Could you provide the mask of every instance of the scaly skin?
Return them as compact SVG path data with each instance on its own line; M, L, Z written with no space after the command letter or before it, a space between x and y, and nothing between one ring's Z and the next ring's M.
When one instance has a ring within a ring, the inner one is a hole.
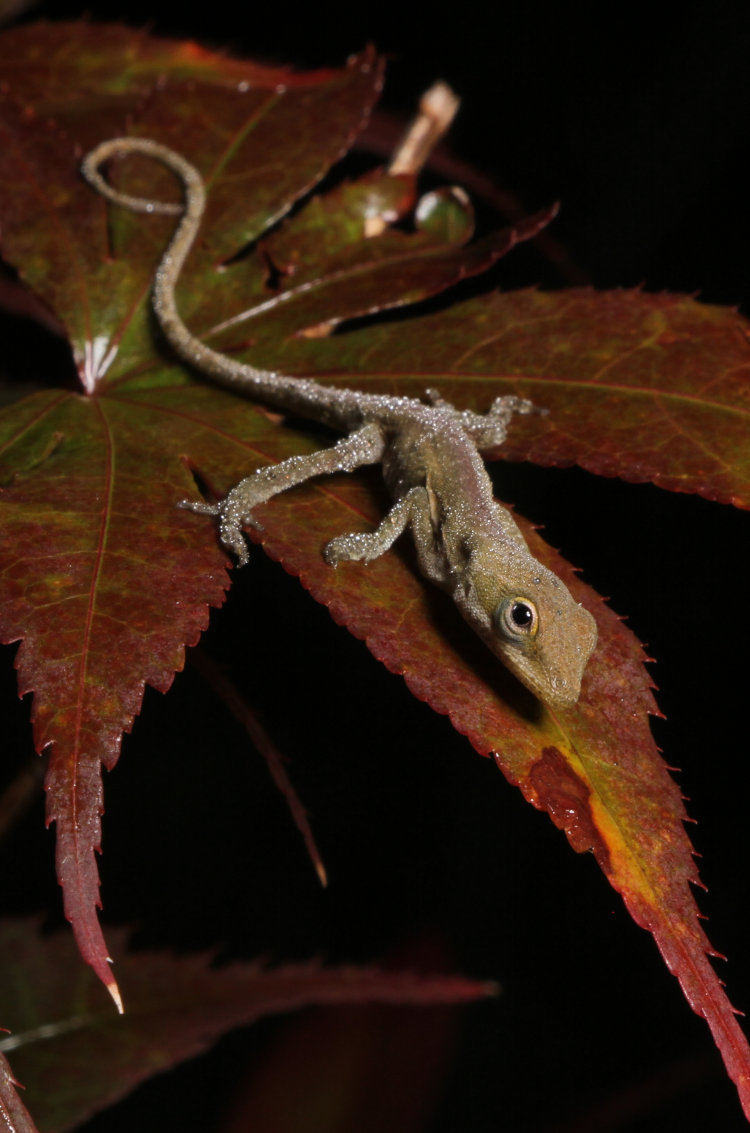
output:
M501 445L513 414L533 412L533 405L516 397L498 398L486 415L458 410L431 393L429 405L412 398L382 396L336 388L253 367L212 350L192 335L177 312L174 288L199 229L205 206L205 189L199 172L176 152L150 139L114 138L96 147L85 159L81 170L94 188L116 204L137 211L181 215L177 229L157 269L153 292L153 307L165 337L177 355L204 376L277 409L322 422L346 434L336 445L307 456L295 457L252 473L216 504L183 502L190 510L218 517L222 543L235 553L241 564L247 561L247 545L241 529L254 525L253 509L284 490L320 474L347 471L379 461L395 503L374 532L345 534L332 539L322 552L332 566L343 560L369 561L384 553L407 527L411 530L422 574L450 594L465 620L512 672L542 701L553 708L571 707L579 698L583 673L598 638L594 619L570 594L564 583L532 556L510 512L496 501L480 452ZM106 159L134 153L149 155L175 173L184 186L185 206L165 204L114 192L98 171Z

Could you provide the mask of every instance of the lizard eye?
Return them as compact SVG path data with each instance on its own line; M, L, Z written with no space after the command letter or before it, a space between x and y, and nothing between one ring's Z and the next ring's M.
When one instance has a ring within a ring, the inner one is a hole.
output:
M537 632L539 624L538 612L534 603L524 598L516 597L504 601L498 609L496 616L499 628L512 637L533 637Z

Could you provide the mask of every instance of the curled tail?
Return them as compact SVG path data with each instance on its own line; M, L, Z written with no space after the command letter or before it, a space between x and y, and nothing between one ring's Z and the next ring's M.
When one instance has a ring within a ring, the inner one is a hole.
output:
M94 189L112 203L136 212L179 216L180 220L157 268L153 289L153 307L164 336L177 355L192 367L217 382L285 410L296 411L332 424L338 424L342 402L346 400L347 391L330 389L313 381L295 378L234 360L210 348L193 335L182 319L176 306L175 291L183 266L196 238L205 212L206 194L203 178L197 169L177 152L155 140L133 137L116 137L101 143L85 156L81 168L84 177ZM135 153L154 158L177 176L183 188L184 201L182 205L133 196L113 189L103 177L100 168L106 160ZM333 418L329 410L335 406Z

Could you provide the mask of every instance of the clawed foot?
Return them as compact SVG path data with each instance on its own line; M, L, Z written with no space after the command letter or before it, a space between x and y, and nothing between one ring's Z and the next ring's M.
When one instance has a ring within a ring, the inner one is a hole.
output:
M426 401L434 408L450 414L459 422L481 451L499 447L505 440L508 427L514 415L543 414L548 411L535 406L531 401L512 395L505 395L495 398L487 411L481 414L471 410L458 410L443 398L438 390L428 388L425 392Z
M335 567L342 561L368 561L383 552L373 544L377 541L374 532L355 532L340 535L330 540L323 548L323 559L329 565Z
M509 395L511 396L500 396L493 401L488 411L488 416L499 416L505 419L509 419L511 415L548 414L548 409L537 406L529 400Z
M236 557L238 566L245 566L249 560L249 551L243 529L247 527L262 531L262 525L240 507L231 490L225 498L213 504L202 501L181 500L177 507L199 514L219 517L219 535L222 546Z
M210 504L204 501L196 501L184 499L178 502L177 507L183 510L188 510L197 514L203 514L215 516L220 515L220 506L218 503Z

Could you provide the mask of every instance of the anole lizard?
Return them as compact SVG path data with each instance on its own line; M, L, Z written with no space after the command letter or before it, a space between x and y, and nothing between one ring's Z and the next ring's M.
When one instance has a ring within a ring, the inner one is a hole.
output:
M277 494L318 475L345 471L380 462L395 503L375 531L339 535L327 544L322 555L333 567L343 560L369 561L383 554L407 527L411 530L421 573L451 595L462 616L498 657L540 699L551 707L571 707L578 700L584 669L597 641L594 617L575 601L562 581L532 556L511 514L494 499L491 483L480 454L503 443L512 414L533 412L532 403L513 396L499 397L486 414L458 410L433 393L429 405L412 398L368 394L263 370L221 355L197 339L184 324L176 308L175 289L184 263L199 230L205 207L205 188L200 173L177 152L149 139L115 138L100 144L86 156L81 169L89 183L112 202L135 211L181 215L179 225L156 270L152 305L164 336L176 354L194 369L220 383L282 411L314 419L347 434L332 447L256 470L216 504L182 501L189 510L218 517L221 541L243 565L249 557L242 527L259 527L252 511ZM185 205L176 205L129 196L111 189L98 170L105 160L134 153L154 157L181 179Z

